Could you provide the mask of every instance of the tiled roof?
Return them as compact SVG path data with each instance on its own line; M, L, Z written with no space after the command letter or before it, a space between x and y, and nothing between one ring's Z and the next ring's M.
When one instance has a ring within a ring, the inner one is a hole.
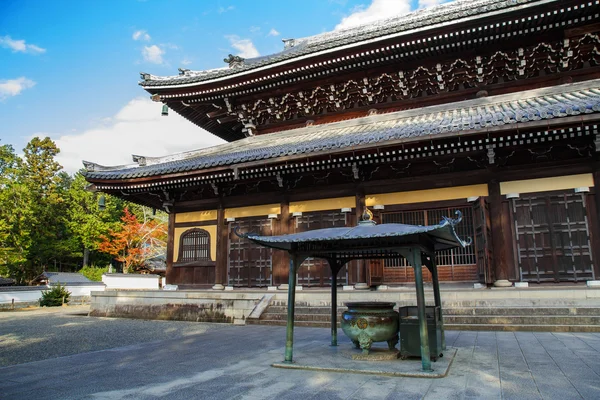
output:
M87 283L92 281L80 273L53 272L43 272L38 279L43 277L47 279L49 283L53 284L54 283L59 283L63 284L72 283Z
M206 81L240 73L298 57L318 52L398 33L411 30L420 29L446 22L480 15L539 0L458 0L453 2L440 5L426 9L418 10L408 14L397 16L360 26L328 32L313 36L289 41L293 46L274 54L245 60L243 65L233 68L225 67L202 71L195 71L185 70L181 75L160 77L148 74L147 78L139 84L145 87L156 87L187 84Z
M252 137L208 148L155 159L153 165L109 168L105 167L92 168L85 173L88 179L104 179L113 180L137 178L191 171L200 171L204 169L253 161L346 148L374 143L383 145L387 142L397 140L415 141L440 134L490 128L504 125L600 112L600 79L583 82L459 102L354 119L346 121L307 127Z
M320 252L322 250L333 253L340 250L345 250L353 243L360 240L362 249L368 248L372 244L381 244L381 239L390 241L396 245L417 244L422 236L427 236L434 245L435 250L445 250L451 248L464 247L470 244L470 239L466 241L461 240L453 227L461 221L462 217L459 212L459 219L444 218L439 224L427 226L390 223L378 225L372 221L360 221L356 227L344 227L319 229L298 233L274 236L262 236L254 234L241 235L256 243L272 248L289 250L300 245L310 244L310 251ZM359 247L356 252L361 252ZM375 239L374 243L369 242ZM367 252L373 249L366 249Z

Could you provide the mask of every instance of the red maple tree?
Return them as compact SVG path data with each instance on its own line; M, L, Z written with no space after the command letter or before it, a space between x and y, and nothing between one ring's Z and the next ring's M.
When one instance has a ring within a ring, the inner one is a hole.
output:
M152 219L145 218L144 222L140 222L135 215L130 212L128 208L124 208L124 214L121 218L122 224L119 229L111 230L108 236L100 236L101 241L98 247L99 251L113 255L116 260L123 263L123 273L133 272L143 265L145 261L159 254L164 251L166 239L166 230L164 224Z

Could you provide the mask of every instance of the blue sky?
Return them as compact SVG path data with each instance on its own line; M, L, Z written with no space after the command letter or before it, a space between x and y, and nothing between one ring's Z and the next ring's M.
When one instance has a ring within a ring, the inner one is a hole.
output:
M77 171L84 159L107 165L131 163L131 153L156 156L218 144L220 140L172 113L167 117L160 117L160 104L150 102L147 93L137 85L140 71L161 75L176 75L178 67L200 70L225 66L222 59L231 53L249 57L282 51L282 39L308 36L437 4L439 0L242 0L231 1L173 0L84 0L2 0L0 16L0 144L11 144L19 152L33 136L51 136L63 151L59 160L68 172Z

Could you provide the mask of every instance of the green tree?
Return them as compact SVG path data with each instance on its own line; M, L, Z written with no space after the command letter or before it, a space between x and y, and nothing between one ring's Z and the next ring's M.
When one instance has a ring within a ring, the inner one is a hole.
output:
M25 227L24 222L29 212L26 208L27 191L21 181L20 176L22 169L22 161L16 154L11 145L2 145L0 149L0 275L7 276L13 275L11 266L24 262L26 258L26 252L30 242L29 233Z
M121 217L123 213L124 202L120 199L105 194L105 207L102 211L98 205L99 194L86 189L88 185L80 171L74 175L68 193L68 225L73 238L76 242L83 259L82 265L87 266L91 262L102 265L110 263L110 258L104 254L97 251L101 236L105 236L112 230L116 230L121 224Z
M25 284L46 268L65 263L72 263L76 254L75 241L71 240L67 222L67 206L65 198L72 179L67 174L61 171L62 167L54 160L59 151L54 142L48 138L41 139L36 137L25 146L23 161L18 158L10 146L3 146L1 158L2 176L0 198L0 209L2 223L0 227L0 238L3 242L2 261L3 269L20 284Z

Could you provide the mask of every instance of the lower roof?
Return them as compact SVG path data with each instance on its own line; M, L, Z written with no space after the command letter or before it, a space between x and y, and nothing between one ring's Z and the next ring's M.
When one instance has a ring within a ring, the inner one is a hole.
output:
M431 139L443 133L458 134L467 131L487 130L499 126L580 115L600 112L600 79L588 81L458 102L359 118L351 120L311 126L252 137L203 149L157 158L147 158L146 166L136 165L108 167L86 162L86 177L89 181L102 180L119 180L143 178L186 172L201 172L205 169L221 166L231 166L252 161L271 160L294 155L307 155L325 151L332 151L372 144L384 145L389 142L403 141L414 142Z

